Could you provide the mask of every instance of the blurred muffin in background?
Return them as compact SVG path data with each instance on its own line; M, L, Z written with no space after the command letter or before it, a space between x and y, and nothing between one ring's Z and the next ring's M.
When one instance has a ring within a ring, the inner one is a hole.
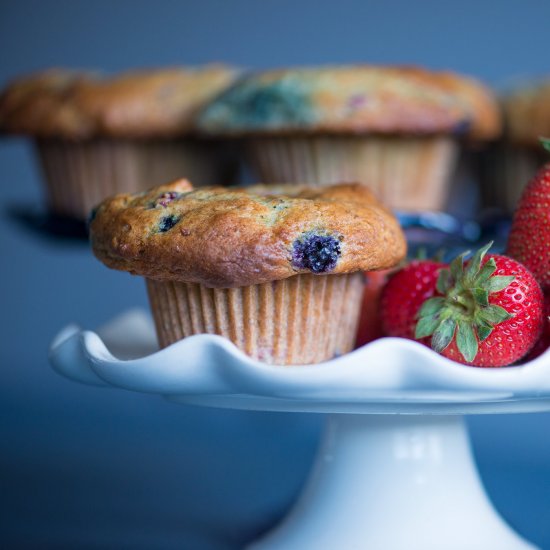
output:
M90 72L52 69L17 79L8 85L0 96L0 133L29 136L33 140L47 186L47 195L50 211L58 215L84 220L93 206L112 193L142 190L155 182L159 183L182 176L190 177L200 185L224 182L235 168L235 160L224 155L219 143L195 137L193 130L193 120L200 109L234 81L238 73L234 68L221 65L209 65L195 68L171 68L130 72L114 76L105 76Z
M512 91L501 96L501 104L504 120L504 135L479 157L479 176L481 203L482 209L492 209L510 217L514 212L524 187L542 165L549 161L549 155L541 146L539 138L550 136L550 78L517 87Z
M241 138L249 162L257 177L265 182L308 182L314 184L329 184L341 181L359 181L369 185L381 200L392 208L410 211L444 209L460 139L485 140L495 137L500 132L500 119L496 102L491 92L477 81L450 73L428 71L418 67L345 66L273 70L246 75L207 106L198 119L198 129L207 135Z
M146 277L150 302L161 348L192 334L206 333L223 335L256 360L279 365L318 363L353 350L364 285L363 272L396 266L406 254L405 237L395 217L378 202L366 186L353 184L313 187L296 184L251 186L244 189L213 187L195 190L187 180L180 180L140 194L121 194L101 202L90 225L91 244L96 257L109 267Z

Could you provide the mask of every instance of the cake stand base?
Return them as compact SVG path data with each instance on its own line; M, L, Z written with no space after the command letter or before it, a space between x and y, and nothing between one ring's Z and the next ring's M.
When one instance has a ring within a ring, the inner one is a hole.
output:
M250 546L248 550L353 550L357 549L382 550L467 550L519 550L536 549L511 530L493 508L481 484L472 455L462 416L390 415L361 415L337 414L328 416L327 428L317 461L305 490L298 502L281 526Z

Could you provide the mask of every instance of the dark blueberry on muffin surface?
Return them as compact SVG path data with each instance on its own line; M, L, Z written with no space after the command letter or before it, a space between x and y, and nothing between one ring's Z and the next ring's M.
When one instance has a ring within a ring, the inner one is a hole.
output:
M181 194L176 192L170 191L172 192L165 192L160 195L155 202L155 206L159 205L163 207L166 207L169 203L178 198L182 195Z
M314 273L326 273L334 269L341 254L341 247L340 240L333 236L327 235L309 234L294 242L292 254L292 265L298 269L307 269Z
M470 131L472 126L472 122L469 120L463 120L455 125L452 130L455 135L457 135L461 136L466 134Z
M166 232L173 228L178 222L180 218L178 216L172 215L168 215L170 216L165 216L160 219L158 226L158 231L161 232Z

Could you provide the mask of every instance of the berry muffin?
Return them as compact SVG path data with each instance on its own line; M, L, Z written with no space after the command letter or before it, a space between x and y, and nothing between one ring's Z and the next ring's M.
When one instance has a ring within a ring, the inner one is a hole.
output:
M542 148L539 138L550 136L550 78L526 86L520 87L502 96L501 103L505 127L503 138L492 145L480 158L480 176L482 207L487 208L494 208L511 217L516 208L525 185L548 160L548 153Z
M202 186L224 180L235 165L232 159L225 158L220 145L209 140L197 139L192 130L192 123L197 111L229 85L238 76L235 69L219 65L213 65L200 68L177 68L132 72L109 77L87 72L52 69L15 80L0 94L0 133L26 135L33 139L47 185L50 210L55 214L85 220L91 208L113 193L141 190L155 182L161 183L185 175Z
M377 196L390 207L410 211L443 209L446 201L449 177L453 169L459 139L484 140L494 137L499 131L500 120L493 94L475 80L448 73L438 73L412 67L383 67L363 65L275 70L246 75L208 105L198 118L198 129L207 135L242 138L246 155L254 171L265 182L304 182L328 184L344 181L359 181L370 186Z
M363 288L363 272L395 266L406 254L406 243L400 227L393 215L380 205L367 188L359 184L345 184L314 188L302 185L251 186L245 189L210 188L194 189L185 179L137 195L121 194L105 200L95 212L90 225L91 242L95 256L107 266L145 276L160 345L164 347L182 338L199 333L224 335L251 357L272 364L307 364L320 362L350 351L353 347Z

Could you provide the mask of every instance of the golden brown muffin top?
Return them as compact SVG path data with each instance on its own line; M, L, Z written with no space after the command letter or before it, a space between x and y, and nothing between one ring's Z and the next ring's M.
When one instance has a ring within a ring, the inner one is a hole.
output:
M173 68L128 72L109 77L90 72L52 69L17 79L7 86L0 96L0 131L5 133L26 134L38 137L77 139L86 139L100 136L130 138L165 137L179 136L189 132L196 113L238 77L236 69L220 65L209 65L201 68Z
M502 103L506 125L507 139L514 143L531 146L539 146L539 137L550 137L550 78L549 78L516 90L503 97Z
M301 273L334 274L387 268L396 265L406 254L406 241L396 218L379 203L365 186L358 184L345 184L314 188L303 185L254 186L237 190L219 187L196 189L186 180L179 180L140 194L119 194L104 201L96 210L89 227L94 254L107 266L154 279L201 283L209 287L238 287L286 278Z
M414 67L391 67L359 65L272 70L244 76L204 109L197 122L200 131L214 135L279 134L302 132L405 134L432 134L437 133L465 135L473 139L490 139L500 132L500 117L496 99L491 91L476 80L447 72L436 72Z

